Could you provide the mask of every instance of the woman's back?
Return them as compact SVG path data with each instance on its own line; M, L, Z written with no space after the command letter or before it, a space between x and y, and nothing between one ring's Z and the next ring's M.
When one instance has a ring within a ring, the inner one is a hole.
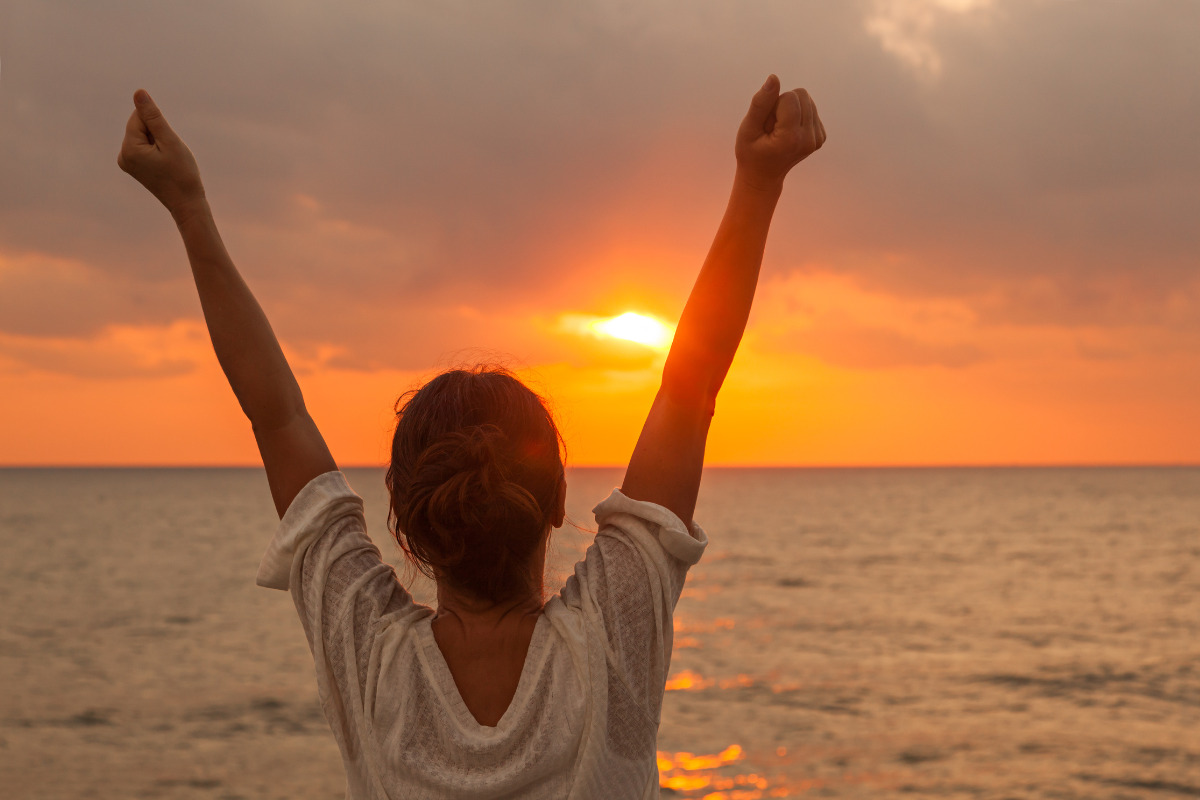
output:
M259 569L259 584L291 592L313 652L323 708L342 750L350 797L645 797L657 795L656 736L671 648L672 614L690 565L700 558L707 540L697 525L688 533L675 515L659 506L626 498L618 490L596 508L598 534L572 576L539 615L530 614L511 630L519 633L532 623L526 651L505 709L492 725L483 724L466 701L434 631L434 610L415 603L366 535L361 503L339 471L319 476L302 490L284 516ZM515 651L522 642L514 635L505 644ZM501 696L499 680L489 699Z

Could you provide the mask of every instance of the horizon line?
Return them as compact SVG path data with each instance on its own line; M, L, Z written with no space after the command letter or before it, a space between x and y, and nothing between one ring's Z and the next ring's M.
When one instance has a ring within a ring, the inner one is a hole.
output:
M1064 462L948 462L926 463L809 463L787 464L725 463L705 464L703 469L794 469L830 470L837 469L1079 469L1086 468L1107 469L1130 468L1200 468L1200 461L1174 462L1133 461L1129 462ZM0 470L39 469L126 469L134 470L162 469L263 469L262 464L240 463L50 463L0 464ZM627 464L568 464L566 469L625 469ZM384 469L388 466L386 462L342 464L337 469Z

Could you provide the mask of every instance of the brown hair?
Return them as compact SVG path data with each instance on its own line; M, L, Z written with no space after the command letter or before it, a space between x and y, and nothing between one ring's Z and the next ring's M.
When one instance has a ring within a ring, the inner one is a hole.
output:
M482 364L473 368L448 370L396 402L396 425L386 482L390 496L389 526L405 555L422 573L480 598L499 603L529 590L529 559L556 515L560 479L563 475L562 438L543 400L505 368Z

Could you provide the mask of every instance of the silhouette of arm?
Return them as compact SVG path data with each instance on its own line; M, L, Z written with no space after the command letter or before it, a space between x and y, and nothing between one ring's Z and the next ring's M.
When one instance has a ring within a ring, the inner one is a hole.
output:
M809 94L803 88L780 94L778 80L773 74L756 94L738 132L736 145L737 169L727 209L682 314L664 369L661 385L635 447L621 489L630 498L657 503L674 512L688 526L692 522L702 471L704 450L715 401L743 335L754 296L770 223L788 171L824 143L825 133Z
M149 95L139 89L117 164L151 191L171 212L183 239L215 353L242 409L252 424L276 508L281 517L301 489L315 476L338 469L317 427L306 410L301 391L265 315L225 249L207 201L194 158L188 148L169 125Z

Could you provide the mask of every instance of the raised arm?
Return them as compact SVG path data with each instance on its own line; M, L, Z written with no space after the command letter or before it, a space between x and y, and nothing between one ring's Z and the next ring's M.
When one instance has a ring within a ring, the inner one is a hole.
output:
M621 490L628 496L666 506L689 525L693 516L700 482L706 439L717 396L745 329L757 282L770 223L788 171L825 142L825 132L809 94L802 88L780 94L779 79L772 74L753 98L751 106L738 131L735 146L737 169L727 209L683 312L665 366L660 387L631 458Z
M171 213L182 236L216 356L242 408L251 423L266 471L276 509L281 517L298 492L315 476L337 468L328 448L305 407L301 391L263 311L235 267L222 242L205 195L195 158L180 137L173 131L150 96L143 89L134 94L135 108L129 119L117 163L162 202Z

